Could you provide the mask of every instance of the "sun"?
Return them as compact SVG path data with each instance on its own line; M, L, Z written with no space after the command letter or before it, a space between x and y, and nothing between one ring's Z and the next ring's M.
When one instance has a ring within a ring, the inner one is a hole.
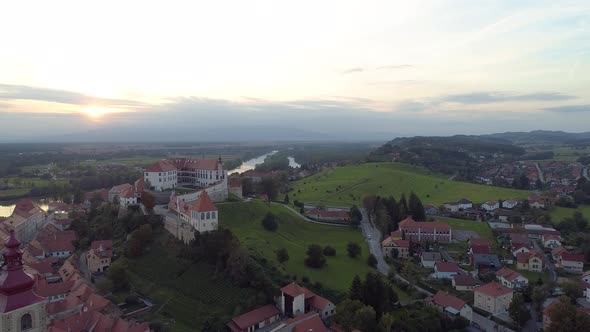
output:
M84 107L82 110L84 114L85 114L89 117L95 119L97 119L109 112L107 109L99 107L91 106L87 107Z

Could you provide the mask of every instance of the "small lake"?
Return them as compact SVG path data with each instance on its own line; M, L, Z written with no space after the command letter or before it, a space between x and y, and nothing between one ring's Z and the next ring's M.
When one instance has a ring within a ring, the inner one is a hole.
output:
M275 150L268 153L246 161L242 163L239 167L228 171L229 175L236 173L240 174L250 170L254 170L256 166L262 164L267 157L279 152ZM299 168L301 165L295 161L294 157L288 157L289 162L289 166L295 168Z

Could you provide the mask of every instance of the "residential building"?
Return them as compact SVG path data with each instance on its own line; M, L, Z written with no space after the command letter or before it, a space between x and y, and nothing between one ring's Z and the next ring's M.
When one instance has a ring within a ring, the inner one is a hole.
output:
M482 253L480 254L476 253L470 256L470 262L473 267L480 273L491 270L494 271L498 269L502 266L499 259L497 255L491 254Z
M531 249L528 245L521 243L517 243L512 246L512 250L511 252L514 257L515 257L520 253L526 253L528 254L531 250Z
M438 291L435 295L431 297L427 297L424 301L428 304L437 308L442 312L448 313L453 315L462 317L470 321L472 320L472 308L464 301L458 298L443 291Z
M553 259L554 262L558 262L560 258L561 255L568 252L565 248L561 247L557 247L551 251L551 255Z
M110 201L109 200L109 189L100 189L89 192L84 193L84 204L89 207L92 203L92 201L96 200L100 202L101 203Z
M24 266L22 256L24 255L20 249L21 242L17 240L15 231L11 229L9 237L4 243L3 264L0 270L0 331L16 331L39 332L46 331L47 321L47 316L45 311L46 299L36 294L33 288L35 284L35 278L24 270Z
M45 211L44 211L35 203L29 199L20 199L15 205L15 207L11 215L2 222L7 231L14 230L16 237L24 243L28 243L36 237L37 233L45 224L47 220Z
M436 252L422 252L421 256L420 258L422 267L429 268L434 268L436 262L441 261L442 261L442 258L440 253Z
M452 241L452 231L449 224L441 222L419 222L415 221L410 217L409 217L399 223L399 228L403 235L404 239L419 242L427 241L447 243Z
M92 241L90 249L86 254L86 259L88 267L88 271L91 273L101 272L105 272L111 264L111 260L113 255L112 244L112 240L102 240L98 241Z
M187 203L180 200L173 194L170 200L169 207L169 211L171 211L178 214L179 218L192 226L196 230L200 232L207 232L215 230L218 228L218 210L211 200L206 190L202 190L196 200L192 203Z
M233 318L226 326L233 332L251 332L271 325L274 323L279 321L280 317L280 312L273 304L268 304Z
M433 277L437 279L451 279L455 275L466 272L459 268L456 262L445 262L439 261L434 264L434 270Z
M435 216L439 214L439 208L433 205L426 204L428 205L424 205L425 214L429 216Z
M292 283L280 289L281 294L277 301L281 313L289 317L294 317L312 312L318 313L321 319L327 319L335 314L335 305L330 301L295 283Z
M469 242L470 247L477 246L487 246L491 251L492 242L491 240L484 238L470 238L468 242Z
M464 198L456 202L453 202L445 203L444 206L446 209L452 212L457 212L466 209L471 209L473 206L472 202Z
M496 277L499 282L503 285L509 288L514 289L523 289L528 286L529 280L525 277L521 275L521 274L506 267L504 267L496 272Z
M502 202L502 208L508 209L512 209L514 208L520 203L519 200L514 199L510 199Z
M115 186L109 190L108 197L108 201L111 203L117 203L123 206L135 205L138 204L138 198L136 194L134 186L130 184L127 183Z
M201 187L206 187L218 182L222 181L227 184L227 170L225 170L221 158L217 159L174 158L176 159L161 160L146 169L144 173L144 181L147 189L158 191L162 191L176 188L178 186L185 185Z
M508 309L513 297L513 290L497 282L493 281L485 285L480 286L474 289L474 307L481 309L494 315L504 314L508 312Z
M63 282L48 282L48 280L42 277L38 277L35 284L34 289L35 293L40 296L46 298L49 303L65 299L74 285L74 281L72 280L67 281Z
M488 201L481 204L481 208L486 211L492 211L497 209L501 206L500 205L498 201Z
M569 273L582 274L584 267L584 255L579 254L575 254L567 252L563 252L559 257L559 259L557 262L556 267L560 268L564 270Z
M457 274L452 277L452 286L458 291L472 291L477 285L475 278L470 274Z
M588 271L587 271L583 273L581 278L583 282L590 284L590 270Z
M547 234L549 235L543 235L542 238L543 245L545 248L554 249L562 246L562 245L561 241L560 243L561 237L557 235Z
M408 240L396 240L389 236L382 241L382 248L383 252L386 257L407 258L409 257L410 241ZM398 254L392 254L395 250Z
M543 261L543 255L533 250L528 253L520 253L516 255L517 265L517 270L526 270L534 272L542 272L544 268Z

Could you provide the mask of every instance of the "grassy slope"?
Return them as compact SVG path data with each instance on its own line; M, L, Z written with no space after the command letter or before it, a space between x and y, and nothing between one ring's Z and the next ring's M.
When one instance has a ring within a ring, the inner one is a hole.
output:
M577 209L567 208L555 206L550 212L551 220L554 224L558 223L562 220L567 217L571 217L575 211L580 211L586 218L590 220L590 205L579 205Z
M439 205L445 202L466 198L478 203L494 199L525 198L530 194L526 191L487 186L448 180L443 176L433 174L421 167L396 163L367 163L336 168L335 170L326 170L319 174L295 182L292 186L294 190L291 199L311 203L348 206L354 204L360 204L363 194L375 194L383 196L393 195L398 200L403 192L407 195L413 191L420 197L423 203Z
M285 247L288 251L290 259L283 265L286 273L291 275L296 274L299 280L305 275L313 282L319 281L325 286L341 292L348 290L355 275L363 276L371 270L367 265L368 248L360 231L345 227L324 226L303 221L282 206L276 205L269 206L261 201L254 201L245 203L223 204L218 206L221 225L229 227L249 250L269 260L276 261L276 250ZM330 245L336 249L337 253L335 257L327 257L327 266L321 269L308 268L304 264L306 249L311 244ZM265 230L261 224L262 218L269 210L278 217L279 226L276 233ZM347 257L346 246L350 240L359 243L362 248L362 256L355 259Z
M196 327L200 327L208 318L219 318L223 320L227 320L232 317L240 306L240 301L256 295L254 290L238 288L234 286L220 274L216 274L214 268L206 264L189 265L178 260L171 249L167 245L168 232L163 231L153 242L150 251L141 257L129 260L129 271L133 286L154 300L158 309L164 304L156 316L151 318L166 320L170 316L176 323L173 331L194 331Z

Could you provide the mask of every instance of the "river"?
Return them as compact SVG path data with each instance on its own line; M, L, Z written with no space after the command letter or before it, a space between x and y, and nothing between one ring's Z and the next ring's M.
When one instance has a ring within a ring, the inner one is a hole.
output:
M228 172L229 175L236 173L240 174L253 169L258 165L264 163L264 159L279 152L275 150L244 162L237 168L233 169ZM295 168L299 168L301 165L295 161L294 157L288 157L289 162L289 166Z

